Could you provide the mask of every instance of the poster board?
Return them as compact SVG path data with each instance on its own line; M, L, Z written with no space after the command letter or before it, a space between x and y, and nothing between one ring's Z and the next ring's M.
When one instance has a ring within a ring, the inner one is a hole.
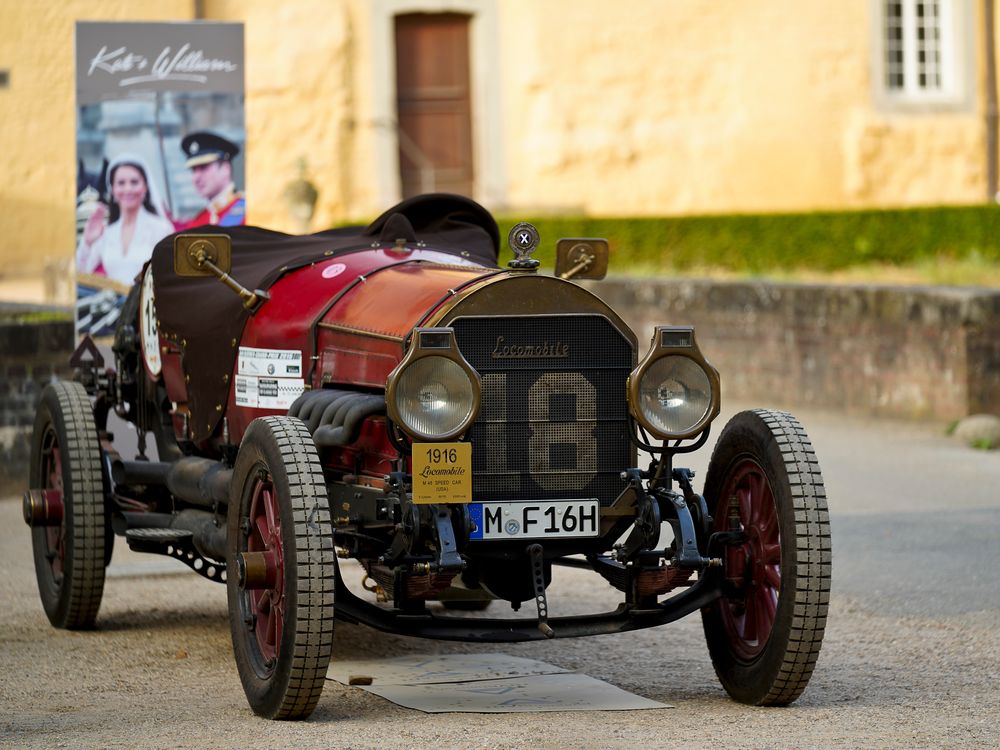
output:
M77 156L76 215L76 333L106 336L113 334L124 299L157 241L172 233L207 224L230 226L245 223L244 33L242 23L196 22L160 23L78 22L76 26Z

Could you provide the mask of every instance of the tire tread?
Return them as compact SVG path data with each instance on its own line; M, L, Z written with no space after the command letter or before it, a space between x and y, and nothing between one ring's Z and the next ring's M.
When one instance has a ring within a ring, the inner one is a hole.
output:
M68 546L62 582L55 601L46 603L46 612L54 626L67 629L88 629L94 626L102 598L105 581L106 518L101 453L91 402L83 385L72 381L57 381L47 386L41 398L57 431L60 418L64 434L60 436L60 452L64 475L64 495L70 515L67 521ZM69 474L69 486L65 486L65 476ZM32 482L39 481L42 477L32 476Z
M794 508L797 558L792 628L778 677L759 705L787 705L799 697L809 682L821 648L826 623L827 605L830 589L831 541L825 491L819 465L812 445L802 425L789 412L757 409L754 413L768 426L781 453L788 476Z
M316 707L324 687L333 644L335 612L334 603L336 561L333 548L332 525L324 476L311 434L299 419L282 416L271 416L254 420L243 441L254 432L254 439L271 440L282 461L293 523L294 555L296 566L296 595L295 628L288 680L286 686L276 686L282 693L276 706L268 707L263 713L272 719L300 719L308 717ZM262 706L256 706L251 698L251 706L260 713Z
M791 512L796 562L794 572L782 570L783 581L794 577L794 588L790 591L783 588L781 598L792 600L790 628L785 646L769 684L745 692L753 694L752 702L758 705L788 705L800 696L811 678L821 647L828 614L831 581L832 553L828 507L822 475L813 447L802 425L788 412L765 409L756 409L735 416L727 426L716 448L716 453L730 431L753 433L763 425L777 450L786 475L791 502ZM712 648L714 670L731 694L731 664L720 660ZM706 636L710 634L706 619Z

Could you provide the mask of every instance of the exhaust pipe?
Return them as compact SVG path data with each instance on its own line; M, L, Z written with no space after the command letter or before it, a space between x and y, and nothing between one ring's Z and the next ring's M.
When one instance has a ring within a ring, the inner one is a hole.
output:
M163 462L139 461L127 461L117 458L112 463L112 477L116 484L162 485L166 483L167 475L172 464Z
M220 462L198 457L184 457L173 463L160 462L116 460L112 465L112 476L116 484L165 485L174 496L192 504L210 508L220 504L228 504L229 487L233 471Z

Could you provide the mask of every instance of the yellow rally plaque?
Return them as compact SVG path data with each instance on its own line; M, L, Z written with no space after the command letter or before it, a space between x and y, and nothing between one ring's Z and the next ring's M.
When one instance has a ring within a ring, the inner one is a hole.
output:
M413 502L419 504L446 503L471 503L472 470L471 465L471 443L454 442L452 443L414 443L412 451L412 492Z

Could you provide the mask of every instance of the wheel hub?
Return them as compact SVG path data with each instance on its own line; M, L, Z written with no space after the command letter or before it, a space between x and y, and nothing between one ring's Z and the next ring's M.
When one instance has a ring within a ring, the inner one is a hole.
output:
M58 489L32 489L25 491L22 501L22 510L25 523L32 527L58 527L62 525L64 509L62 491Z

